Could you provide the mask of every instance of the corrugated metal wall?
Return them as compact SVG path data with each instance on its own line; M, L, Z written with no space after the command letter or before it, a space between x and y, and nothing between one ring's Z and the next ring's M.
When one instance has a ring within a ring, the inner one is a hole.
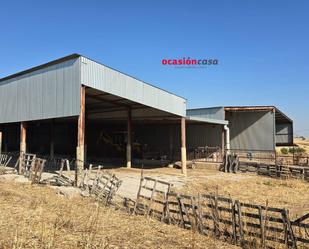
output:
M182 116L186 116L186 100L173 94L167 92L131 77L105 66L84 57L81 57L81 82L82 84L99 90L113 94L136 102L174 114Z
M293 127L292 123L276 123L276 143L279 144L289 144L293 143Z
M230 131L230 135L231 149L242 150L275 150L274 127L275 127L274 114L272 111L266 111L252 112L242 111L240 112L226 112L226 118L229 122Z
M192 116L196 117L214 119L219 120L223 120L225 119L224 112L224 108L222 107L214 107L210 108L187 109L187 116Z
M20 76L4 81L0 83L0 123L18 122L70 116L79 115L79 110L80 74L80 58L64 62Z

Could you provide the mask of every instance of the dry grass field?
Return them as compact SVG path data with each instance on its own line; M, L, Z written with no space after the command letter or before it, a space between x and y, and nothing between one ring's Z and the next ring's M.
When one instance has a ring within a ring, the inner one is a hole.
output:
M184 193L196 195L199 193L218 193L218 195L228 196L241 201L255 204L264 205L268 202L268 206L290 209L291 217L296 217L309 212L309 190L308 192L309 183L294 179L284 180L270 178L253 174L244 173L234 174L223 173L216 170L206 169L198 169L190 172L189 175L190 181L183 187L178 190Z
M78 197L69 199L61 195L56 194L55 190L50 187L17 182L1 177L0 182L0 249L11 248L114 248L238 248L206 236L201 235L194 231L186 230L141 216L133 216L124 211L101 205L89 198ZM211 193L215 193L245 202L276 207L289 209L291 218L293 219L309 212L309 200L308 183L300 180L279 180L247 173L232 174L220 172L210 165L188 170L188 178L183 177L177 169L164 168L145 170L145 175L173 183L177 192L193 195ZM124 181L123 186L119 191L122 196L135 196L139 185L140 175L140 169L113 169L112 171Z
M235 247L191 231L182 229L140 216L131 216L123 211L99 205L95 202L89 199L84 199L80 198L70 199L57 195L54 190L48 187L4 181L0 182L0 248L60 248L64 249L69 248L219 248L237 248Z
M305 154L306 152L309 156L309 139L303 140L299 138L295 138L294 141L294 143L298 145L300 147L305 149Z
M253 204L266 205L274 207L290 209L291 218L298 217L309 212L309 183L298 179L276 179L264 176L260 176L253 173L224 173L219 171L212 165L199 165L195 170L189 169L187 179L180 175L180 170L176 169L164 168L148 170L144 170L144 175L172 183L176 192L194 195L212 193L228 197ZM124 188L120 188L121 195L127 196L131 186L135 185L135 192L137 192L140 176L140 170L134 169L135 170L118 169L114 171L117 176L124 180L123 184Z

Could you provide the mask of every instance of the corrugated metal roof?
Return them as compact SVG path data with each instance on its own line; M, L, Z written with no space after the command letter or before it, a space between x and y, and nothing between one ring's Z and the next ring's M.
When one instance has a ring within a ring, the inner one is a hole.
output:
M276 121L283 121L292 122L294 121L290 118L276 107L277 106L227 106L223 108L226 110L224 111L258 111L273 110L274 108L275 112L275 115Z
M0 77L0 82L6 81L20 76L28 74L35 71L49 67L53 65L59 64L63 62L67 61L80 57L81 55L74 53L76 54L73 54L60 58L38 66L30 68L14 74L1 78Z
M79 105L80 101L79 97L80 87L79 59L76 57L70 57L71 59L60 60L56 63L45 64L32 70L27 70L6 78L0 82L0 123L6 123L47 119L54 118L74 116L79 115L80 109Z
M222 114L221 110L228 111L253 111L251 112L258 111L270 111L274 109L275 111L275 115L276 121L292 122L294 121L290 118L277 107L275 106L270 105L266 105L264 106L227 106L211 107L199 108L187 109L187 115L193 115L208 116L212 118L220 119L224 119L224 114Z
M218 120L223 120L225 119L224 112L224 108L222 107L213 107L209 108L203 108L191 109L187 109L187 116L192 116L196 117L213 119Z
M186 100L183 98L158 88L132 77L99 63L85 57L81 57L81 82L82 84L95 89L139 103L151 107L173 114L181 116L186 116Z
M144 82L86 58L78 54L72 54L61 58L5 77L0 79L0 123L4 123L26 121L73 116L79 115L80 92L80 85L85 85L103 92L175 115L184 117L186 114L186 99L153 86Z
M229 123L227 120L217 119L206 118L193 116L187 116L186 118L187 120L199 122L211 124L218 124L225 125Z

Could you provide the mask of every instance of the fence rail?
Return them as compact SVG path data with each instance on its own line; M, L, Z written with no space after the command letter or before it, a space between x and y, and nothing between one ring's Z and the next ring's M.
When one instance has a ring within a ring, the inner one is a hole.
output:
M289 211L282 208L272 207L241 202L228 197L220 196L213 194L204 194L196 196L179 194L180 193L171 192L169 183L160 181L161 187L158 189L158 180L147 177L142 177L136 203L134 209L135 214L143 214L154 217L169 224L174 224L186 229L194 229L203 234L210 235L222 240L227 241L234 244L243 246L248 245L254 248L276 248L284 246L287 248L309 248L309 213L294 220L290 220Z
M189 160L205 162L222 162L222 158L223 156L222 150L220 147L216 147L204 146L205 147L189 148L188 147L187 153L187 157Z
M284 179L299 179L307 181L309 181L309 167L303 166L297 166L279 165L263 164L248 162L243 162L239 164L239 170L242 172L247 172L256 173L259 175L268 176L268 177Z
M241 162L253 163L270 164L276 165L293 166L300 166L309 167L309 156L304 154L295 153L292 155L283 155L278 153L274 151L260 150L246 150L236 149L232 149L231 148L230 153L234 153L238 155Z
M258 205L243 202L231 198L214 194L202 194L197 196L180 194L171 191L171 183L148 177L142 175L138 192L137 198L132 209L135 214L140 214L154 217L165 223L177 225L185 229L190 229L195 230L203 234L210 235L222 240L245 247L247 245L252 248L276 248L284 246L287 248L309 248L309 213L295 219L291 219L288 210L281 208ZM110 204L113 197L120 186L121 182L116 176L99 171L95 176L91 176L86 169L79 185L83 190L89 190L89 194L94 196L99 200ZM62 159L62 161L57 179L68 180L62 177L62 171L65 164L70 169L70 161ZM36 173L44 171L42 162L41 167L31 167ZM26 158L22 158L25 162L24 165L28 165ZM76 161L72 160L71 163L76 165ZM93 165L89 165L90 173ZM69 185L73 185L73 181L69 181ZM46 159L40 159L44 162ZM40 182L39 178L36 182Z

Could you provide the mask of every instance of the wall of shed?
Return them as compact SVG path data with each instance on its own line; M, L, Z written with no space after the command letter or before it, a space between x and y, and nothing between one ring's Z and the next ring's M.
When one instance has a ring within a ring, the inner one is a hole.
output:
M186 100L173 94L167 92L124 74L98 63L84 57L81 57L81 83L84 85L128 99L135 102L139 103L171 113L182 116L186 116Z
M231 149L238 150L275 150L274 127L275 127L274 120L274 113L271 111L260 111L256 112L244 111L238 112L226 112L226 118L229 122L230 132L230 137Z
M77 58L54 65L20 76L0 82L0 123L5 123L37 120L71 116L75 116L79 114L79 102L80 80L80 59Z
M276 144L280 145L281 144L293 144L293 124L291 123L276 123Z

